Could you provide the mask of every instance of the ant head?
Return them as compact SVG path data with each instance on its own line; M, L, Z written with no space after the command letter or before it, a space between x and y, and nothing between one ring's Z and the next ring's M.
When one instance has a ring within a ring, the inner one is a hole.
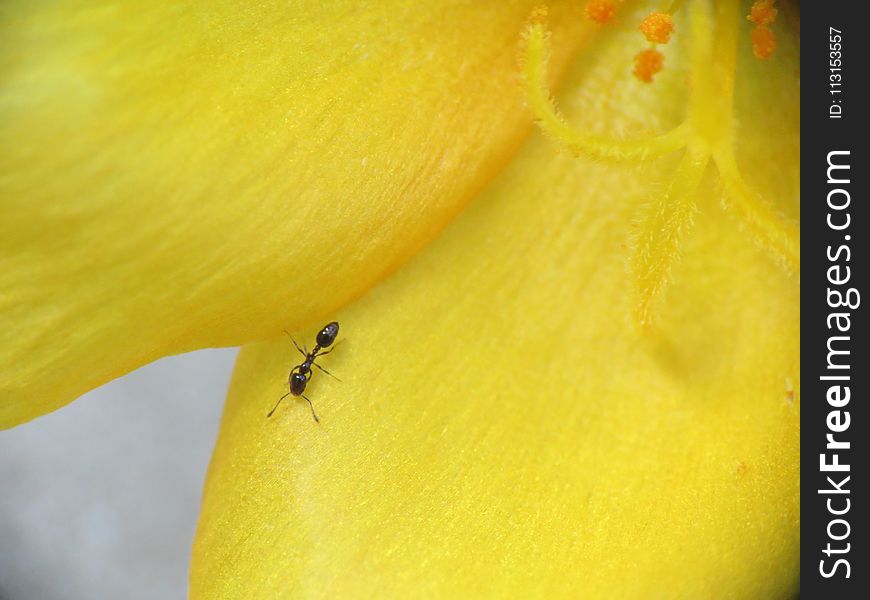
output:
M307 382L307 379L305 375L299 372L295 372L290 375L289 381L290 393L295 396L301 395L305 390Z
M339 323L334 321L328 324L317 334L316 341L317 345L323 348L330 346L335 340L339 331Z

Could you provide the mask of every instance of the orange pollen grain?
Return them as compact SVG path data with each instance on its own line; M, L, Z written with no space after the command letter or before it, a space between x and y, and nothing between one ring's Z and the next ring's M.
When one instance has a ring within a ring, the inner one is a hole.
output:
M589 0L585 8L585 12L588 18L593 21L600 24L605 24L609 22L614 18L616 11L615 1L611 0Z
M636 77L642 81L647 83L651 83L655 74L662 70L664 61L664 57L661 52L655 49L649 49L639 52L635 57L635 66L633 72Z
M750 13L747 17L748 20L758 26L767 26L773 23L776 19L778 12L774 5L775 0L757 0L750 9Z
M763 59L767 59L771 57L777 46L776 38L774 32L765 26L756 26L752 31L751 36L753 53L756 58Z
M639 28L646 38L651 43L668 43L671 34L674 30L673 20L670 14L653 12L646 17L640 25Z

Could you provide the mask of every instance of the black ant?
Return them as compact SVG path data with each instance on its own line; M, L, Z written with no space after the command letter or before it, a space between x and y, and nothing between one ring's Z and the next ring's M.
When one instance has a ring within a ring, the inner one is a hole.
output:
M292 369L289 376L289 391L281 397L271 411L267 414L267 418L271 417L283 399L290 395L303 397L309 404L314 420L319 423L319 419L314 411L312 402L304 393L306 386L312 375L311 366L316 367L328 375L336 379L333 375L319 365L314 362L316 358L329 353L335 348L322 352L322 350L332 345L338 335L339 329L339 323L334 321L328 324L317 334L315 346L311 352L302 349L291 336L294 346L306 358L303 362Z

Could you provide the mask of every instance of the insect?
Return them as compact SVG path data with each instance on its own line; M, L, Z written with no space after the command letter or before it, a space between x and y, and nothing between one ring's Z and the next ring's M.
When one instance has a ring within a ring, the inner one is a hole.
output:
M306 358L303 362L292 369L288 379L289 391L281 397L271 411L267 414L267 418L271 417L283 399L290 395L303 397L309 404L314 420L319 423L319 419L314 410L312 402L304 393L308 382L312 375L312 365L333 378L338 379L314 361L319 357L325 355L333 351L334 347L324 352L324 349L330 347L334 343L339 331L339 323L334 321L323 327L316 337L316 344L311 352L302 349L291 336L294 346Z

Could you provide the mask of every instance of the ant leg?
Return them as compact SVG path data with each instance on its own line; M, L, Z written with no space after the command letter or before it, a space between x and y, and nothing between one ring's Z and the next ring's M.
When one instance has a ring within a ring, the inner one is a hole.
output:
M285 329L284 331L290 338L296 348L303 356L307 356L307 349L305 353L303 351L293 337Z
M316 414L314 410L313 405L311 401L308 397L303 394L302 393L302 397L308 402L311 409L312 415L315 421L319 423L319 419Z
M283 396L279 399L275 406L271 409L267 415L267 418L271 417L283 399L290 395L290 391Z
M336 380L340 382L341 380L319 365L315 363L312 363L313 365L323 372Z

